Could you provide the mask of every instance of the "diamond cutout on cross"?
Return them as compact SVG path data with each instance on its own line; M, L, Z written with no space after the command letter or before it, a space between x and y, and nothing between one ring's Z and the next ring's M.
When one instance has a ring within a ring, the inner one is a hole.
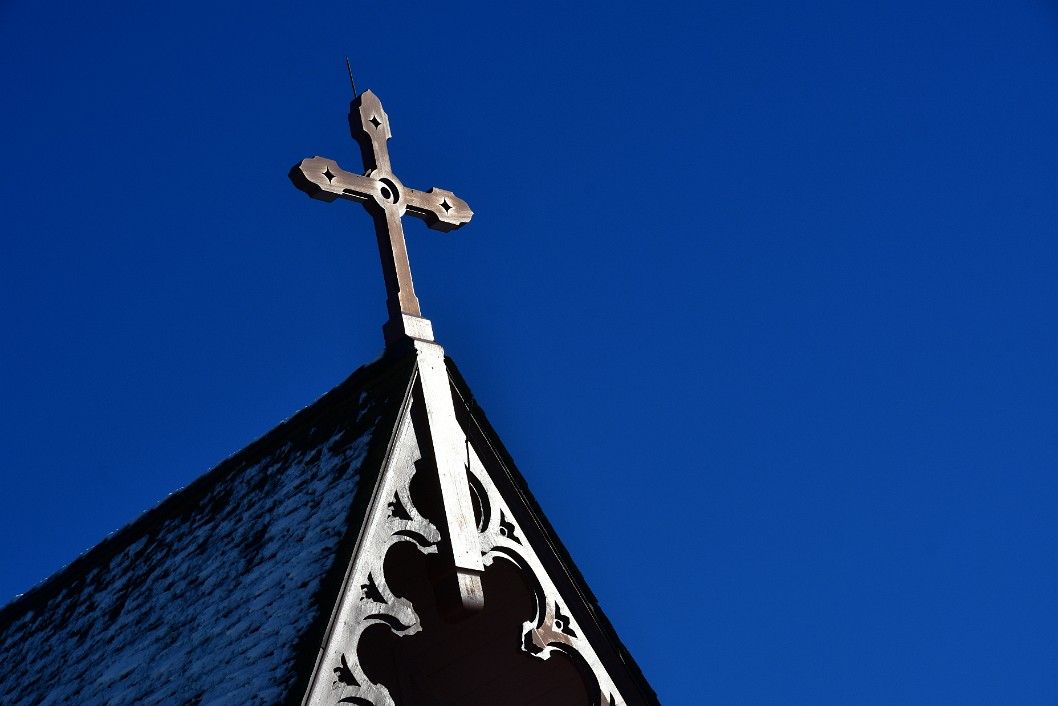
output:
M382 260L390 320L387 324L387 345L402 345L403 338L416 338L405 317L423 318L413 286L401 219L404 214L420 218L432 229L447 232L459 228L470 220L472 213L463 200L444 189L421 191L403 187L393 174L388 153L389 121L376 94L365 90L350 105L350 130L361 150L365 173L359 174L345 171L331 160L320 157L303 160L289 173L294 184L311 196L326 201L342 198L362 203L373 217Z

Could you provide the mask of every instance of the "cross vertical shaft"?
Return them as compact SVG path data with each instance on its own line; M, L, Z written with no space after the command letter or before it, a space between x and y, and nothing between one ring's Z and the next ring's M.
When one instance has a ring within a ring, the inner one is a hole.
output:
M384 276L387 293L387 309L390 321L400 321L402 313L421 318L419 301L415 294L401 218L394 208L386 208L380 213L372 213L380 256L383 263Z
M381 205L376 199L369 209L373 217L387 291L387 308L390 322L402 321L402 314L421 317L419 302L415 294L401 218L406 208L401 187L392 172L388 149L388 141L392 135L388 118L377 96L368 90L350 104L349 123L352 136L359 145L366 174L380 182L379 195L383 197Z

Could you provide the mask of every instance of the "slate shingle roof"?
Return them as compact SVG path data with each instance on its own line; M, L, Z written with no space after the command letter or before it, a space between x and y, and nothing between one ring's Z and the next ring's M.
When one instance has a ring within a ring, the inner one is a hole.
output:
M0 702L10 706L123 704L272 705L300 698L359 528L363 510L357 503L357 488L372 485L410 377L413 361L386 359L360 369L339 387L106 540L42 584L0 610Z

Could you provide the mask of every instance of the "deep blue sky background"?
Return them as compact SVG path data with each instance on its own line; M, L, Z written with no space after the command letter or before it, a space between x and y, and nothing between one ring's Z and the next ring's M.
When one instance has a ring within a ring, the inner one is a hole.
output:
M451 188L476 211L470 226L445 236L412 221L406 227L417 291L441 341L454 357L625 641L666 704L1056 704L1058 693L1058 4L1041 0L848 2L562 3L285 4L190 2L0 2L0 65L3 71L0 404L0 601L23 591L321 394L380 352L385 297L370 221L357 205L310 201L286 179L291 164L319 153L357 170L360 156L346 129L348 53L360 88L374 88L391 115L394 170L408 186Z

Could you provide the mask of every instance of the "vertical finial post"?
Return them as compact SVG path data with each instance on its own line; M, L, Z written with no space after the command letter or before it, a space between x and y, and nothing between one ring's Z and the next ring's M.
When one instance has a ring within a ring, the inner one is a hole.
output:
M351 86L354 98L355 99L357 95L355 88L355 84L353 78L350 61L347 55L346 60L348 73Z
M387 144L391 134L388 117L376 95L368 89L350 105L350 131L360 150L366 174L346 172L334 161L319 156L303 160L288 173L295 185L310 196L327 202L340 198L361 203L372 216L385 280L389 318L383 328L387 349L397 355L406 355L414 348L417 361L421 399L425 408L447 526L452 578L441 580L445 613L479 612L484 604L481 579L484 568L471 491L467 479L467 462L474 457L456 418L443 348L434 342L431 322L423 317L414 289L401 218L407 214L422 219L432 229L449 232L469 222L473 214L466 202L449 191L435 187L426 192L405 187L392 171ZM346 57L352 85L351 65Z

